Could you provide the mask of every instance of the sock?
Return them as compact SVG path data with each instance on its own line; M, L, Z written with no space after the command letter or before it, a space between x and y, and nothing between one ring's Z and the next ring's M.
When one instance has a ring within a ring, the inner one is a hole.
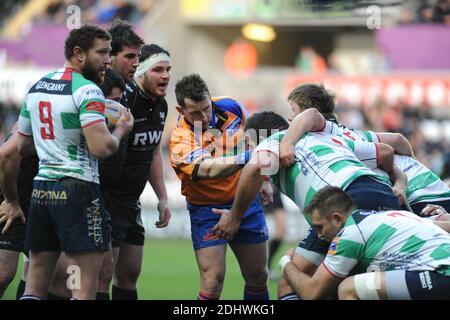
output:
M97 292L96 296L96 300L110 300L110 298L109 293L99 292Z
M112 288L112 300L138 300L137 290L128 290L120 288L117 287L113 285Z
M33 295L24 295L18 300L44 300L43 298Z
M202 291L199 291L198 295L197 296L197 300L219 300L219 297L221 296L210 295L212 294L207 294Z
M25 290L26 284L27 283L23 280L21 278L17 288L16 295L16 300L20 300L20 299L23 295Z
M297 294L293 293L289 293L289 294L284 295L280 297L279 296L279 300L302 300Z
M56 295L49 292L48 292L46 300L67 300L71 299L69 297L65 297Z
M280 246L282 242L282 240L278 239L273 239L269 242L268 255L268 268L270 269L273 258L275 254Z
M267 287L261 288L253 288L249 287L246 285L244 289L244 300L269 300L269 293Z

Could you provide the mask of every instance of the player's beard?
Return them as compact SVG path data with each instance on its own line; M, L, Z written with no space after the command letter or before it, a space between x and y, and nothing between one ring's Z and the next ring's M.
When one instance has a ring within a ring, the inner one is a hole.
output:
M98 68L94 67L96 66L88 60L85 63L85 64L81 71L83 75L86 79L90 80L99 85L103 83L104 78L101 77Z

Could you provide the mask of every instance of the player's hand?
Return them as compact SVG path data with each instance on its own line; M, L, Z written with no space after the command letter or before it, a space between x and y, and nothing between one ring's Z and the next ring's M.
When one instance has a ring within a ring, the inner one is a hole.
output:
M232 240L235 234L239 228L241 220L236 218L231 214L230 210L222 209L223 210L213 208L212 211L217 214L221 214L219 222L213 227L212 232L221 238L228 240Z
M120 115L119 119L118 119L115 127L119 129L124 131L127 134L131 132L134 124L134 120L133 116L129 110L125 108L121 108L120 111Z
M424 217L431 216L442 214L447 214L447 211L442 207L438 205L430 204L429 204L421 211L420 216L426 216Z
M269 205L268 204L273 202L273 189L271 183L268 181L264 181L260 189L260 193L262 204L265 206Z
M295 252L295 248L291 248L287 250L284 255L288 255L289 256L292 258Z
M159 213L159 221L155 222L156 229L157 228L162 228L167 227L170 221L171 215L170 208L169 208L167 200L160 200L157 206L157 209Z
M396 186L393 186L392 188L394 195L398 198L401 205L405 204L406 202L406 193L404 188Z
M282 140L280 144L280 162L281 166L286 168L290 166L295 163L294 162L295 157L294 156L295 152L295 148L293 144L289 143L287 143Z
M26 219L24 214L18 202L14 201L10 202L11 201L4 200L0 205L0 223L4 223L6 221L5 225L1 233L4 234L6 233L12 223L15 219L20 218L20 219L24 225L26 223Z

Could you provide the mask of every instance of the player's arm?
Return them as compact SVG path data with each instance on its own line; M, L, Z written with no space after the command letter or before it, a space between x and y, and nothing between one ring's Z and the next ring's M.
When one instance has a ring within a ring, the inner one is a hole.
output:
M154 224L158 228L162 228L166 227L169 223L171 215L170 210L168 204L168 197L164 177L163 155L162 154L160 144L155 149L153 153L153 158L152 163L150 168L150 172L149 181L159 201L157 207L159 214L159 220Z
M16 130L12 135L0 148L0 187L5 199L0 205L0 223L6 222L5 226L2 231L2 235L8 230L10 225L16 218L20 218L23 223L25 223L25 216L19 204L19 195L17 187L17 178L19 173L21 160L22 158L18 150L17 141L18 134Z
M83 127L82 130L87 142L90 153L99 159L106 159L118 150L121 139L129 133L132 129L134 120L132 114L127 110L120 109L121 115L115 126L115 130L111 133L109 131L104 121L96 121Z
M254 200L266 178L264 173L272 168L278 169L278 164L279 162L278 155L266 150L262 150L255 153L250 160L250 161L242 170L231 210L225 210L213 209L214 212L222 215L218 223L214 226L213 230L218 236L228 240L232 239L239 227L243 216L251 204Z
M294 163L294 146L301 137L306 133L310 131L321 131L325 126L325 118L318 110L314 108L310 108L297 115L292 121L286 133L281 142L280 147L280 160L282 167L288 167Z
M336 298L338 286L343 279L334 276L321 264L312 276L302 272L291 262L287 262L283 267L283 274L288 283L298 296L305 300L312 300L332 298ZM288 256L284 256L283 258L287 259Z
M36 151L33 138L32 136L28 136L21 134L19 134L17 138L17 147L20 154L20 155L24 156L35 155Z
M402 155L404 155L414 157L413 151L411 146L409 142L402 134L398 133L376 133L380 143L384 143L389 145L394 149L395 153Z
M225 178L230 176L241 170L243 165L249 161L250 155L250 151L246 151L235 156L222 157L212 158L207 158L202 160L198 165L198 170L196 174L196 180L203 179L212 179Z

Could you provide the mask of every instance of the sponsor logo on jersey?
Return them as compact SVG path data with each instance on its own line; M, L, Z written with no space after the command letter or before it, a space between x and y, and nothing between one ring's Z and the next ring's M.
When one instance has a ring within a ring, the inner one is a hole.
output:
M93 111L101 113L104 113L105 111L105 105L102 103L98 101L92 101L88 103L85 109L87 111Z
M429 271L424 271L426 272L421 272L419 275L420 280L422 288L425 289L431 290L433 287L433 286Z
M339 237L335 237L331 243L329 247L329 249L327 253L329 255L335 255L337 250L337 247L339 243L340 239Z
M134 137L133 145L139 145L154 144L158 144L160 140L162 135L162 131L157 131L153 131L138 133L136 133Z
M208 151L204 149L198 149L193 151L186 156L185 162L188 164L192 163L194 161L198 158L205 154L208 154Z
M36 90L45 89L43 90L52 91L63 91L65 87L68 84L58 83L53 83L40 80L36 85Z
M241 119L237 118L229 124L225 130L228 135L234 135L239 129L241 123Z

